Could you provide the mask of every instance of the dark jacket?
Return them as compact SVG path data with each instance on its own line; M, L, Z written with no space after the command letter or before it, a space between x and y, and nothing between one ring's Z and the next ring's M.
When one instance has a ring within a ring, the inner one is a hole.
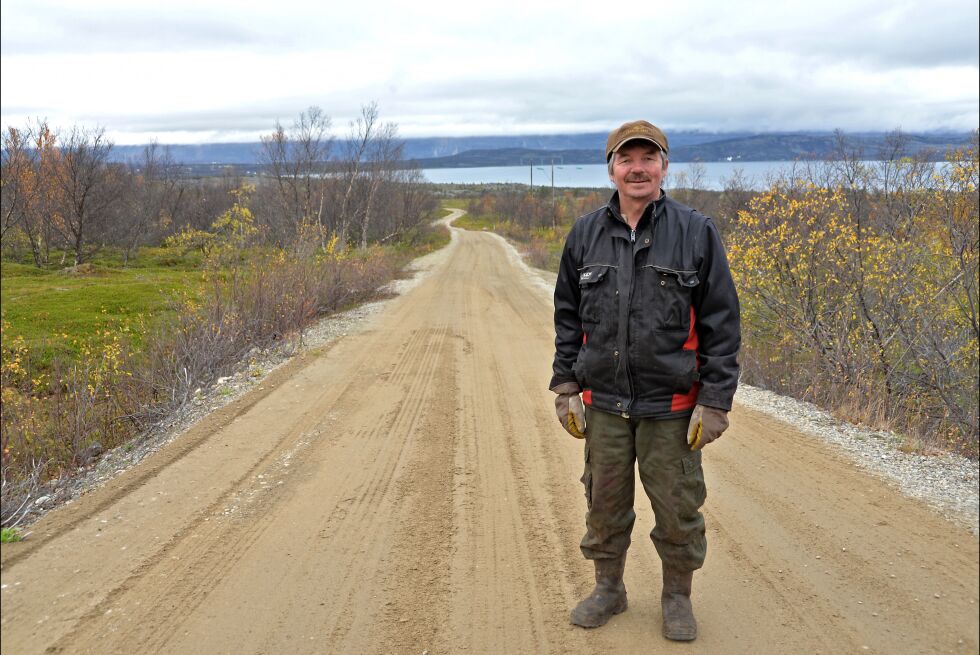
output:
M555 309L556 347L551 387L574 380L583 390L583 401L596 409L642 417L667 418L688 415L696 404L730 410L739 374L737 355L740 345L739 302L721 241L711 219L663 195L646 207L634 233L620 214L617 192L606 206L577 220L565 241L554 297Z

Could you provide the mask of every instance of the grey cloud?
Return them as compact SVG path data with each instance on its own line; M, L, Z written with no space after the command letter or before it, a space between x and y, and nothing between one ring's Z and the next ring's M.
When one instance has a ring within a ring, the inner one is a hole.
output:
M42 40L31 33L4 35L2 50L4 55L67 53L75 54L113 52L166 52L193 49L211 50L254 45L261 41L259 35L247 29L215 20L157 14L99 14L78 12L51 16L46 28L48 32Z
M277 119L287 123L312 103L322 107L341 134L364 103L378 99L383 119L401 121L404 132L437 134L466 125L515 133L524 125L609 127L631 118L646 117L672 129L736 130L873 129L950 127L969 129L978 123L977 87L936 89L953 100L934 101L928 89L863 87L838 71L854 70L862 80L893 74L896 79L924 79L922 73L941 67L978 68L977 4L958 0L938 0L925 6L899 0L853 1L853 7L810 5L801 17L787 9L767 23L764 1L742 13L728 5L683 13L656 38L647 40L648 24L625 25L622 38L603 43L582 20L555 23L558 39L535 41L534 29L512 32L510 26L482 25L465 47L447 48L445 56L464 60L473 53L493 52L502 61L517 61L513 44L529 42L527 66L497 66L484 55L470 69L448 65L447 70L467 70L466 77L416 83L418 67L440 65L422 40L416 49L395 37L400 49L385 51L386 33L365 8L348 5L344 16L330 8L300 17L298 7L266 8L264 16L202 10L192 13L133 9L113 14L64 8L53 10L53 23L20 31L4 17L3 52L101 52L243 50L274 54L329 48L338 52L329 65L366 73L351 87L317 95L318 79L332 76L322 59L314 59L321 70L309 70L309 88L277 89L278 79L254 79L271 100L228 111L194 111L195 98L188 99L182 112L98 116L90 109L82 120L97 121L109 129L137 132L269 132ZM89 80L125 88L109 71L88 71ZM221 75L202 58L201 69L186 74ZM481 35L501 31L507 36L488 44ZM281 60L303 71L305 58ZM450 28L433 16L433 33ZM370 56L377 51L391 61L387 66ZM155 99L147 96L141 104L152 108ZM30 104L6 92L18 105ZM4 113L18 113L13 107L3 106ZM178 95L179 88L160 91ZM378 69L380 79L369 78Z
M184 112L164 114L147 114L114 118L111 123L112 130L139 132L173 132L182 131L197 132L220 131L248 131L271 132L277 119L283 120L280 113L267 109L238 109L227 111ZM83 115L80 119L85 122L105 122L105 116Z
M319 98L314 95L270 101L228 111L186 112L112 118L111 129L138 132L215 131L269 133L277 120L287 124L309 105L318 104L332 117L335 130L342 134L363 103L378 99L383 119L413 125L412 134L447 134L448 125L479 125L503 133L521 133L521 126L554 126L583 125L583 130L604 129L638 117L648 118L668 129L699 129L709 131L744 130L780 131L842 128L848 130L932 129L937 128L971 129L977 125L977 103L968 98L946 102L933 101L897 88L886 97L877 97L875 91L843 86L829 89L815 87L807 76L748 71L728 77L711 70L694 73L682 66L658 68L654 73L639 76L555 74L540 74L524 79L470 79L411 86L391 93L385 84Z
M12 17L11 25L5 26L0 51L5 55L119 53L240 50L276 53L286 52L310 45L309 26L299 33L282 19L266 20L256 17L239 16L206 8L193 12L155 8L143 9L137 3L125 11L87 10L83 7L67 7L41 6L24 15ZM340 25L318 32L321 37L342 37Z
M953 0L937 0L926 5L919 3L894 4L886 10L866 8L856 4L852 9L832 16L823 21L802 20L799 24L782 29L775 29L763 23L739 32L739 41L770 52L828 64L854 61L879 71L897 68L947 66L977 66L980 49L980 34L975 27L980 19L980 5Z
M519 80L475 80L435 85L393 99L396 113L408 114L433 110L456 117L457 122L549 124L575 123L611 125L644 116L675 129L734 130L745 129L766 130L861 129L877 130L942 128L971 129L970 116L976 126L976 105L967 99L931 104L901 88L884 98L873 95L875 91L843 86L831 89L814 87L806 76L774 75L753 71L729 77L707 72L695 74L682 67L663 69L639 78L608 75L580 79L547 77Z

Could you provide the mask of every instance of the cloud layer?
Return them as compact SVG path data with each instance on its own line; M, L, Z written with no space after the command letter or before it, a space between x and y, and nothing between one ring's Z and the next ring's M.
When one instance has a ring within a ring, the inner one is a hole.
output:
M255 139L279 120L287 122L311 104L321 106L341 132L362 104L377 99L384 119L396 121L405 136L598 131L632 118L646 117L672 129L735 130L886 130L975 129L980 122L978 8L975 0L938 0L925 7L920 3L873 0L780 3L764 1L671 3L653 1L614 9L583 2L497 2L469 8L459 3L309 3L290 0L251 8L232 2L95 2L2 2L0 67L3 125L22 125L28 118L47 117L54 125L103 125L119 143Z

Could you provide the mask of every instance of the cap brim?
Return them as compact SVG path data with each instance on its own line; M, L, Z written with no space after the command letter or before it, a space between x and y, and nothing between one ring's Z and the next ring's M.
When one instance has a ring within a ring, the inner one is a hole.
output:
M667 151L664 146L652 138L644 136L632 136L632 135L617 143L609 152L607 156L607 160L621 148L626 143L631 141L642 140L654 144L657 148L666 153Z

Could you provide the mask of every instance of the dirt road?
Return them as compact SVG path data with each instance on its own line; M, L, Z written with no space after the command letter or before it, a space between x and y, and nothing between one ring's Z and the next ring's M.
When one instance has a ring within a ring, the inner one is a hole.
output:
M4 654L27 653L603 653L976 653L978 649L978 540L858 470L833 451L770 418L737 406L729 433L705 452L709 560L694 582L701 637L692 645L669 644L660 638L659 562L647 535L653 514L641 500L626 576L631 607L603 628L587 631L569 625L566 612L590 588L591 568L578 553L585 503L580 483L582 445L561 432L547 388L553 340L549 294L519 267L497 236L458 230L422 283L390 304L366 329L278 370L251 394L218 411L139 466L38 522L29 541L2 547L2 641Z

